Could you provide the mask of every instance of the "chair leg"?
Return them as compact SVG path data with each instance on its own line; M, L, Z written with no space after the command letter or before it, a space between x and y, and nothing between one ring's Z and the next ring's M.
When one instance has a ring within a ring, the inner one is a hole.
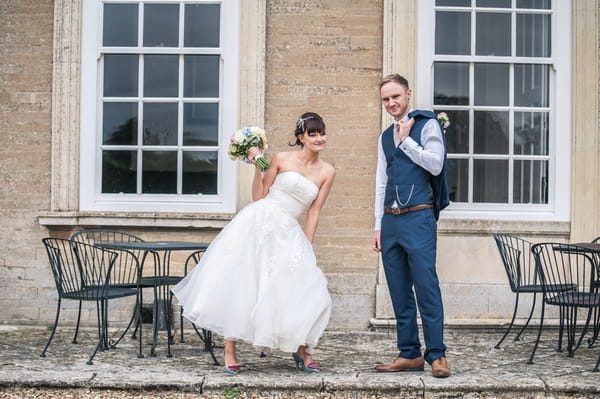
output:
M50 334L49 338L41 354L40 353L40 357L46 357L46 352L53 338L58 327L58 324L60 312L60 310L61 300L59 296L58 300L57 309L54 323L52 331Z
M494 347L496 349L500 349L500 346L504 340L510 332L513 326L516 316L518 307L519 299L519 294L517 291L516 296L515 303L512 318L507 329L504 334Z
M539 343L541 336L541 335L543 324L545 309L545 303L546 302L542 301L542 306L540 320L540 324L539 326L537 338L535 342L533 350L527 363L529 364L533 364L533 359Z
M136 298L136 303L133 310L132 315L128 324L124 330L119 337L115 340L111 339L108 343L110 348L114 350L119 343L124 337L127 333L136 319L138 315L138 307L137 300ZM136 328L137 330L137 326L136 324Z
M183 314L183 306L180 306L180 343L184 343L184 332L183 325L184 321Z
M597 361L593 370L595 372L599 372L600 370L599 368L600 364L600 356L599 354Z
M527 320L523 327L522 327L517 335L514 339L515 341L519 341L522 334L528 326L531 320L532 316L533 315L536 303L537 293L534 293L533 298L532 306Z
M105 318L106 313L105 308L104 300L97 300L96 304L98 328L98 342L88 360L85 364L93 365L93 360L95 356L98 351L104 350L104 343L105 339L104 332L106 331L105 324L106 323Z
M577 312L577 307L569 310L567 307L566 313L567 319L566 324L567 322L567 357L573 357L576 348L575 345L576 326Z
M557 352L561 352L563 351L562 346L564 334L565 320L565 314L564 307L560 305L559 310L559 334Z
M79 300L78 310L78 314L77 318L76 327L72 343L75 344L77 343L77 339L80 323L81 314L82 308L82 300Z

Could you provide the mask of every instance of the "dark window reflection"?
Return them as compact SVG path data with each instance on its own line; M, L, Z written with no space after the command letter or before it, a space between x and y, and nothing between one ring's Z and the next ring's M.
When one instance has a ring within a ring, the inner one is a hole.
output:
M514 164L513 193L513 202L525 204L544 204L548 203L548 161L526 160L515 160Z
M177 97L178 93L179 63L177 55L146 55L144 58L144 96L149 97Z
M142 161L142 193L177 194L177 151L144 151Z
M529 64L515 64L514 69L515 80L514 87L514 101L516 106L541 107L549 107L549 65Z
M434 104L439 105L469 105L469 65L466 63L456 63L436 62L434 65Z
M471 0L436 0L436 6L449 6L466 7L471 5Z
M509 64L495 64L479 63L474 65L474 74L475 88L474 101L475 105L502 106L509 106Z
M143 34L144 46L151 47L178 47L179 17L179 5L175 4L145 4L144 9L144 30Z
M486 56L511 56L511 14L507 13L494 13L480 12L476 14L476 54Z
M469 182L468 175L468 160L464 159L448 159L447 174L447 179L449 191L450 201L455 202L468 202L468 186Z
M135 151L105 151L102 152L102 193L110 194L111 193L136 193L137 163L137 156Z
M508 160L473 160L473 201L485 203L508 203Z
M470 13L466 12L447 12L437 11L436 16L435 41L435 54L466 55L471 54L471 32Z
M468 111L462 111L436 110L436 114L443 111L447 113L451 124L446 130L445 138L446 140L446 148L448 153L469 153L469 115Z
M218 155L217 151L211 152L187 151L183 153L183 194L217 194Z
M549 155L549 116L547 112L515 112L514 121L514 153L517 155Z
M476 111L474 114L474 152L480 154L508 154L508 149L509 131L508 127L509 119L509 113L498 111Z
M103 46L137 46L138 32L138 6L135 4L104 4L103 27Z
M177 103L144 103L143 130L143 145L177 145L177 111L178 107Z
M108 145L133 145L137 144L138 103L124 102L113 103L107 102L103 104L103 144Z
M185 9L184 42L184 47L219 47L220 23L220 4L186 4Z
M553 0L517 0L517 8L532 9L550 9L551 7L551 1Z
M511 6L511 0L477 0L476 5L478 7L499 8L510 8Z
M183 128L183 145L192 146L218 146L218 137L219 105L216 103L184 103Z
M517 56L536 57L551 57L551 15L527 14L517 14L516 50Z
M132 54L104 54L104 72L103 76L104 86L104 97L138 97L138 55Z
M184 67L184 97L219 97L219 84L220 56L216 55L186 55Z

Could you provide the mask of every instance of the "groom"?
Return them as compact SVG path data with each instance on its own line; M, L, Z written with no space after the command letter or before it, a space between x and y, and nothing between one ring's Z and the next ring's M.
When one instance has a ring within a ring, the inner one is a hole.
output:
M372 242L374 250L382 253L382 259L396 320L398 357L390 363L377 365L376 370L383 372L423 371L425 361L431 365L432 375L439 378L449 377L450 373L445 353L446 349L443 340L443 306L436 269L437 220L440 212L449 203L445 175L446 154L443 133L434 113L429 111L411 111L409 105L411 93L407 80L399 74L386 76L380 83L380 93L383 106L395 122L380 135L378 146L378 158L376 174L375 213L375 230ZM422 355L417 322L417 305L421 316L426 351Z

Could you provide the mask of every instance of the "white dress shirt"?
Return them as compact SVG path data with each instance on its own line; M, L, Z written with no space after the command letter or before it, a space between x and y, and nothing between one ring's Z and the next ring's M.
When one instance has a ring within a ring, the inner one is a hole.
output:
M425 125L421 133L421 146L409 136L400 143L395 134L394 137L394 142L413 162L435 176L442 171L445 152L444 143L441 130L437 121L431 119ZM374 214L375 218L375 230L381 230L381 221L384 211L384 207L385 191L387 183L387 161L383 150L382 137L380 134L378 142L378 157L376 173ZM403 120L408 122L408 118L406 115Z

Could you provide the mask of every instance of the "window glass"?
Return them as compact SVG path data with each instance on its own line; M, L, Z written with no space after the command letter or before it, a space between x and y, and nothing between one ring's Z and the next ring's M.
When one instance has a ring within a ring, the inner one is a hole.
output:
M144 105L143 128L143 145L177 145L178 131L178 127L177 123L178 117L178 103L154 103L146 102Z
M137 4L113 4L109 3L104 5L103 41L103 46L137 46L138 34L138 8Z
M179 4L144 4L144 20L143 43L145 47L178 47L179 23Z
M201 193L210 194L217 194L218 172L218 163L217 152L186 151L183 155L183 194L190 194Z
M177 151L143 151L142 160L142 193L167 194L173 194L177 193Z
M434 104L461 105L467 105L469 102L469 64L465 63L456 63L436 62L434 65Z
M446 112L451 122L445 131L446 147L447 151L453 153L469 153L469 112L467 111L451 110L441 109L437 112Z
M106 150L102 152L102 193L136 193L137 165L137 153L134 151L126 151L120 150L118 151Z
M514 131L514 146L513 153L519 155L549 155L549 116L548 112L526 112L515 112Z
M517 14L517 30L516 34L517 56L532 57L551 57L551 37L550 33L551 25L551 16L547 14Z
M513 202L520 204L543 204L548 202L548 161L540 160L516 160L514 163Z
M220 42L220 6L217 4L185 4L185 11L184 47L218 47Z
M476 111L474 114L474 152L480 154L508 154L509 144L508 130L509 124L509 113L498 111Z
M219 93L219 56L209 55L186 55L184 63L184 97L218 97Z
M449 158L447 166L447 177L450 201L455 202L469 202L469 161L466 159L459 159Z
M450 6L463 7L467 7L471 5L471 0L436 0L436 5L439 6Z
M551 9L551 0L517 0L517 8L534 9L545 9L547 10Z
M103 92L105 97L136 97L138 93L138 56L133 54L108 54L104 56L104 74L103 76L104 88Z
M549 65L537 64L515 64L514 69L515 80L514 97L515 105L519 106L536 107L549 107Z
M473 162L473 201L481 203L504 203L508 202L508 160L475 159Z
M474 101L475 105L494 106L509 106L509 64L498 64L478 63L474 65L474 87L475 85Z
M478 7L499 8L510 8L511 6L511 0L477 0L476 2L476 6Z
M103 105L103 144L108 145L133 145L137 144L138 104L134 102L105 102Z
M214 146L218 145L218 133L219 129L218 122L219 108L218 103L185 103L183 114L183 145L190 146Z
M176 97L178 94L178 85L179 57L176 55L146 55L144 58L144 97Z
M459 55L468 55L471 51L471 36L470 13L462 12L445 12L441 11L436 13L436 28L435 33L436 37L435 44L436 48L435 50L437 54Z
M511 52L511 14L507 13L496 13L480 12L476 14L476 54L486 56L510 56Z

